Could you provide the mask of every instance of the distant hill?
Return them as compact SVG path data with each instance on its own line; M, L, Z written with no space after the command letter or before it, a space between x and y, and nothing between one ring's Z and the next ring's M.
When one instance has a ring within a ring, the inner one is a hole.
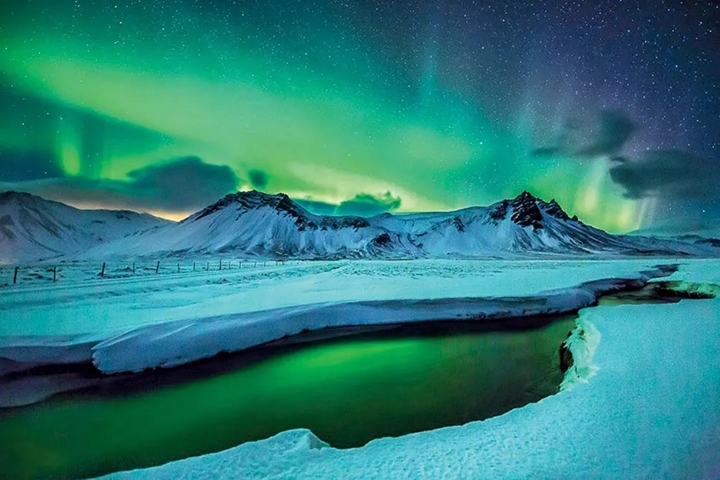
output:
M148 214L141 214L129 211L95 210L82 210L57 202L47 200L30 194L10 191L0 193L0 263L11 263L63 256L75 256L93 247L115 241L129 234L172 223Z

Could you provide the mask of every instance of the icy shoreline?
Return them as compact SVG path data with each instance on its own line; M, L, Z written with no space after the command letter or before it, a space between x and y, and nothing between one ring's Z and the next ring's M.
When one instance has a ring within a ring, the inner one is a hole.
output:
M48 364L91 363L102 373L138 372L150 368L167 368L214 356L222 352L235 352L307 331L316 331L332 327L371 326L412 322L497 319L572 312L594 304L599 296L624 289L641 287L650 279L665 276L674 271L674 266L663 265L619 278L606 278L584 282L576 286L546 290L533 295L505 297L484 297L368 300L349 302L328 302L296 305L288 307L195 318L147 325L118 334L111 332L72 336L6 337L0 344L0 374Z

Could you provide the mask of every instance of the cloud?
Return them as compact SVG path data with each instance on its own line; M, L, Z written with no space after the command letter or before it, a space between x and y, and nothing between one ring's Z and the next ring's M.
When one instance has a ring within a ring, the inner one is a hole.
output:
M363 193L356 195L353 199L342 202L338 207L336 211L337 215L347 215L370 216L379 214L399 208L402 200L398 197L393 197L389 191L384 194L377 196Z
M633 199L639 199L652 196L657 197L692 200L697 199L720 198L720 189L717 182L720 177L720 162L715 161L678 150L654 150L645 152L637 159L630 159L623 157L613 157L614 164L609 171L612 180L625 189L625 197Z
M262 189L266 187L268 182L268 175L263 171L255 169L251 169L248 173L249 182L253 187L257 188Z
M557 155L561 153L561 147L540 147L535 149L531 152L533 156L538 156L542 157L553 156Z
M230 167L207 164L197 157L184 157L167 162L148 166L129 172L127 180L89 179L80 177L68 177L46 180L0 184L0 189L13 189L25 191L52 199L70 203L99 205L110 208L124 208L144 210L160 210L170 212L185 212L205 207L229 192L237 190L239 179Z
M49 152L37 151L19 151L18 150L0 150L0 181L9 182L14 182L56 177L60 177L65 174L56 161L55 155Z
M368 217L395 210L401 206L401 199L398 197L393 197L389 191L381 195L374 195L363 193L358 194L352 199L344 201L339 204L335 204L311 200L297 200L295 201L313 213L321 215L337 215L360 216Z
M598 114L596 127L594 130L584 131L574 122L567 122L556 145L544 146L533 150L532 154L536 156L545 156L564 155L582 158L593 158L618 154L626 143L631 139L637 127L627 113L619 109L601 110Z
M574 154L583 157L596 157L615 154L619 152L627 141L631 138L637 127L630 117L622 110L617 109L615 110L604 110L599 113L597 134L595 140L590 144L579 148Z
M207 164L197 157L186 157L162 164L152 165L130 172L128 185L133 195L147 200L149 204L153 204L160 208L184 210L188 208L203 207L215 201L224 194L237 189L239 179L230 167Z

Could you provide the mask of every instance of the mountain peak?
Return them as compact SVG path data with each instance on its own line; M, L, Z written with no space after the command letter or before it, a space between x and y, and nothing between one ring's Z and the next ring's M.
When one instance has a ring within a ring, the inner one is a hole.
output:
M564 221L578 221L577 217L570 217L558 203L555 199L551 199L550 202L546 202L530 193L526 189L523 192L512 200L510 202L514 209L513 221L522 226L533 226L534 229L543 228L541 223L542 217L541 209L547 214Z
M285 193L269 194L255 190L249 191L240 191L228 194L213 204L207 207L201 211L195 216L194 221L230 206L239 206L247 210L251 210L265 206L285 210L289 209L294 211L300 209Z
M265 207L272 209L283 216L290 217L299 231L312 230L336 230L344 228L352 228L356 229L368 227L369 223L365 218L349 216L336 217L330 216L320 216L312 214L296 203L287 195L283 193L273 194L268 194L254 190L250 191L238 192L227 195L214 204L187 219L187 221L193 222L227 208L234 208L238 211L247 212ZM237 219L241 218L238 214Z
M523 227L527 227L531 226L535 229L543 228L542 222L542 214L538 205L538 199L527 191L524 191L514 199L513 199L511 203L513 211L511 218L513 222Z
M41 198L29 193L24 192L12 191L8 191L0 192L0 204L14 199L17 200L22 200L39 199Z
M228 194L222 199L220 201L226 200L231 203L234 202L249 206L257 206L275 203L289 198L286 194L282 193L274 194L270 194L256 190L250 190L248 191L240 191Z
M536 197L528 191L527 190L523 190L523 192L514 198L514 201L534 201L539 199Z

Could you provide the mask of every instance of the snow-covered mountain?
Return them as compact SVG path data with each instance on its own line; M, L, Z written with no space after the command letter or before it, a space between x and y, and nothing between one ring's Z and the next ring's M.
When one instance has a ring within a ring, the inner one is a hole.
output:
M173 223L147 214L141 214L129 211L93 210L82 210L57 202L46 200L30 194L9 191L0 193L0 263L11 263L55 257L59 255L74 256L90 248L115 241L127 235L153 227Z
M475 257L535 252L565 254L718 254L712 246L633 236L616 236L584 224L575 217L570 218L555 201L545 202L526 192L510 200L505 200L486 207L473 207L451 212L392 215L388 213L369 218L324 216L312 214L283 194L272 195L251 191L231 194L180 222L129 235L114 242L99 246L85 253L86 259L113 256L175 255L232 254L242 257L295 258L407 258L461 256Z

